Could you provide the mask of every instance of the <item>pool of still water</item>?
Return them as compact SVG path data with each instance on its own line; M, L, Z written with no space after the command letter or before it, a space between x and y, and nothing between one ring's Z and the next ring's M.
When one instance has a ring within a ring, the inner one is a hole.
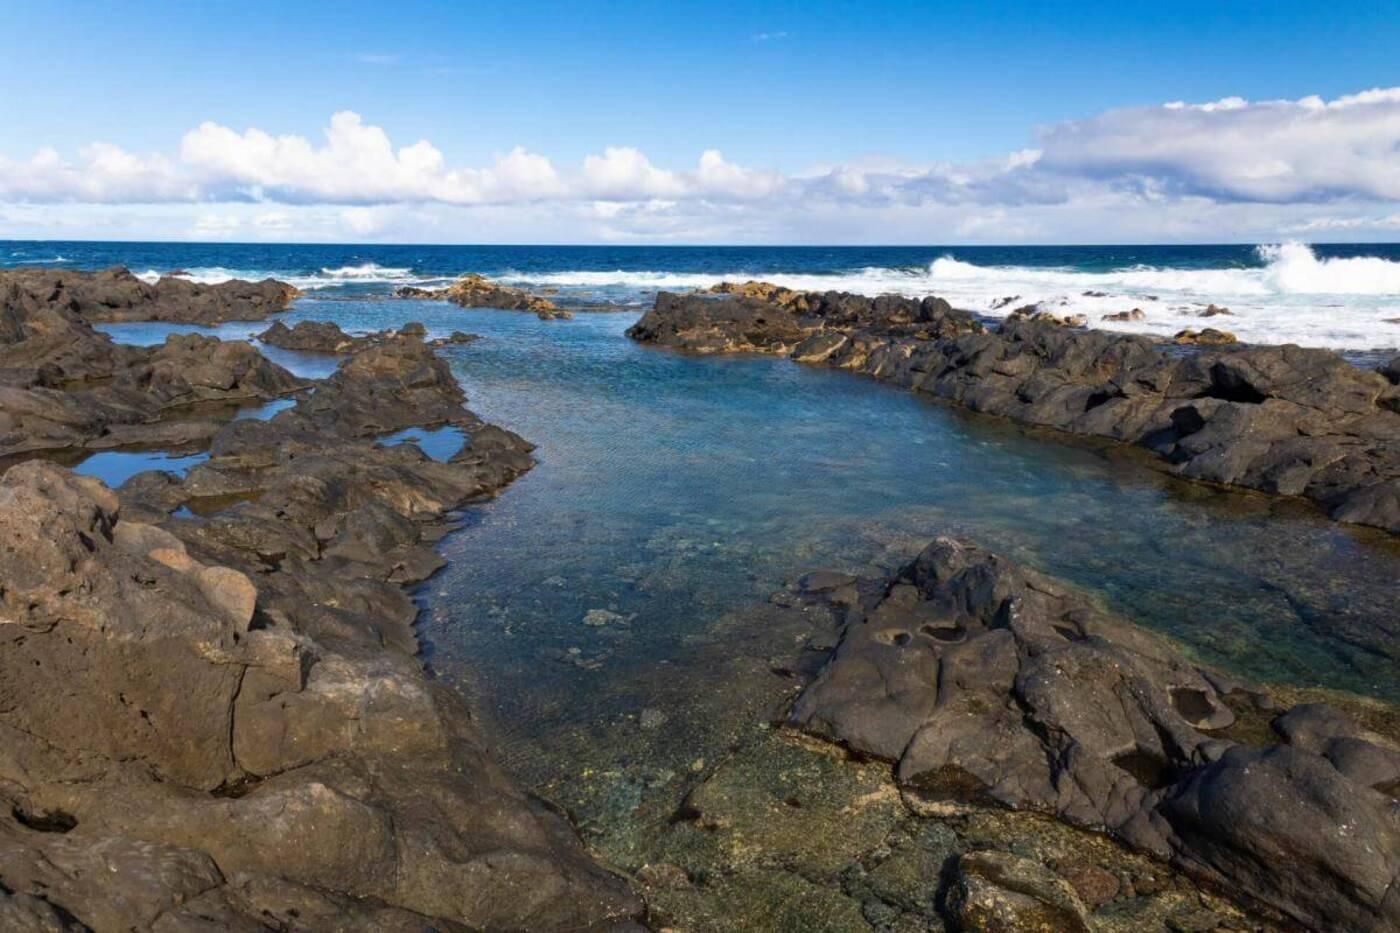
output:
M493 501L470 509L467 526L442 544L451 564L425 587L425 631L434 668L467 684L507 762L527 774L539 771L530 761L512 761L512 742L539 751L541 738L647 706L646 682L660 664L678 665L709 638L715 619L760 602L809 568L893 568L939 533L963 536L1096 593L1110 608L1177 639L1200 659L1260 680L1324 686L1400 701L1400 546L1386 534L1333 524L1308 505L1178 483L1141 457L1035 435L997 420L967 414L863 378L770 358L700 358L639 346L623 336L636 314L581 314L570 322L542 322L527 314L461 309L435 302L302 299L286 319L335 320L348 330L374 330L420 319L433 335L468 329L485 339L443 351L466 390L472 410L538 444L536 467ZM311 376L325 373L328 359L281 354L279 361ZM122 339L159 339L165 329L142 325L105 327ZM694 690L722 694L725 687L692 670ZM225 336L242 336L249 325L229 325Z

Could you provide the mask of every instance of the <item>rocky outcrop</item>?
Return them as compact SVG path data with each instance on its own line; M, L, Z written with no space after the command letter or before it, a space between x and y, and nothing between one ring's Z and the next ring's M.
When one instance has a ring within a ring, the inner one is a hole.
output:
M808 598L844 608L844 626L829 662L795 701L792 723L862 753L894 761L900 783L925 800L984 798L1012 807L1049 812L1074 825L1101 831L1312 928L1400 929L1400 902L1393 897L1400 868L1400 747L1327 706L1300 706L1283 712L1267 694L1192 663L1167 642L1120 619L1055 581L976 548L941 538L892 578L806 586ZM1023 929L1005 918L1027 916L1046 929L1075 929L1083 910L1062 886L998 864L964 865L950 892L950 913ZM1233 728L1242 720L1272 720L1275 742L1242 743Z
M311 353L342 354L354 352L400 336L426 337L426 328L419 322L410 322L395 330L380 331L362 335L347 334L334 322L299 321L292 328L278 320L256 337L260 342L283 349ZM476 335L455 331L448 336L427 341L428 345L436 347L468 344L480 338Z
M353 356L312 395L269 421L237 420L218 428L207 461L184 476L141 473L118 492L38 460L10 468L0 482L0 719L0 917L47 924L54 915L75 929L539 930L603 928L636 915L641 907L626 885L591 862L563 816L520 792L495 765L456 693L427 678L416 656L415 605L405 589L442 566L430 544L447 529L448 511L495 492L530 466L530 444L471 415L446 367L418 338L399 336ZM418 423L452 423L465 435L464 447L447 462L433 461L412 445L379 446L381 434Z
M368 346L371 341L367 338L347 334L337 325L330 322L300 321L290 328L283 322L277 320L268 329L257 335L259 342L283 349L303 352L326 353L346 353Z
M171 335L164 344L149 348L122 346L96 331L72 309L60 303L41 302L12 282L0 292L0 457L77 448L108 448L133 443L181 444L206 442L235 406L284 396L307 385L242 342L226 342L198 335Z
M805 362L819 362L850 351L857 339L881 340L902 337L912 340L929 340L983 332L985 328L974 315L952 309L947 302L933 297L919 300L886 295L874 299L846 293L798 293L779 289L780 302L753 297L762 283L748 283L739 298L719 298L696 294L659 293L654 307L626 332L635 340L701 353L752 352L785 353Z
M230 321L261 320L286 309L299 292L290 285L271 279L255 282L236 280L210 285L192 282L179 276L167 276L150 285L120 266L97 272L45 269L17 269L0 272L0 294L7 288L15 288L40 305L67 310L88 322L154 321L208 325Z
M408 298L447 300L462 307L530 311L543 320L572 318L572 314L543 296L535 295L525 290L495 283L479 274L467 273L443 289L426 289L406 285L394 291L397 297Z
M1400 389L1384 374L1356 369L1332 351L1291 346L1223 348L1168 352L1155 340L1024 320L1003 322L990 333L971 315L953 310L940 300L811 293L781 300L664 293L628 333L639 341L700 352L766 352L862 373L980 412L1008 417L1020 422L1142 446L1158 454L1182 477L1316 500L1336 519L1400 532Z

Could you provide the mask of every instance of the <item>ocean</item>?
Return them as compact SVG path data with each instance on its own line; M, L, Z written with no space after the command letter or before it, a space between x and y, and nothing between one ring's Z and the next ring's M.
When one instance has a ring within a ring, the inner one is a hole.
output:
M994 316L1030 303L1061 314L1085 314L1093 326L1168 335L1187 327L1211 326L1231 331L1244 341L1376 351L1400 346L1400 244L1123 246L793 247L309 245L205 243L47 242L0 241L0 267L41 264L83 269L122 265L149 279L180 269L195 281L276 277L322 297L361 297L384 294L401 285L437 286L464 272L477 272L524 287L553 290L563 304L613 305L622 310L647 306L657 290L705 287L724 280L760 278L793 288L942 296L958 307ZM1137 308L1146 316L1137 322L1107 322L1103 316ZM1231 316L1202 316L1211 304L1230 309Z

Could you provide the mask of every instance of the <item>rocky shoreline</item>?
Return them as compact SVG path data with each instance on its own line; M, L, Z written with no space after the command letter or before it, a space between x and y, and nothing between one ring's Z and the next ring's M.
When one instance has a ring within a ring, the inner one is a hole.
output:
M274 313L285 311L300 292L286 283L271 279L255 282L233 280L213 285L194 283L178 275L164 276L151 285L119 266L92 273L71 270L20 268L0 272L0 292L8 303L18 300L69 311L87 323L137 322L142 321L212 325L233 321L263 320Z
M801 599L834 607L840 632L828 658L795 700L789 722L858 753L895 763L897 780L914 805L936 813L944 804L983 799L1014 809L1048 813L1071 825L1099 831L1209 884L1310 928L1400 929L1400 808L1400 745L1326 704L1282 705L1268 692L1191 663L1168 642L1104 611L1073 589L972 546L940 538L902 570L882 579L816 572L801 580ZM1069 911L1047 894L1018 887L1003 868L1001 881L983 885L990 899L998 888L1019 891L1028 917L1060 911L1056 929L1084 929L1082 908ZM946 911L965 920L971 894L953 881Z
M1393 713L1368 719L1346 705L1305 702L1210 670L1068 587L973 546L942 538L890 574L809 573L696 662L734 673L704 727L718 743L707 762L651 708L632 726L679 757L667 774L620 787L612 749L587 750L549 794L576 816L636 795L654 811L645 832L599 846L627 880L597 863L560 810L524 792L500 769L459 694L422 668L411 588L444 566L435 548L461 507L495 495L532 466L530 443L477 417L420 324L353 337L329 322L276 323L257 338L271 346L344 357L328 379L298 379L244 342L178 335L151 349L121 346L89 325L116 301L124 320L145 319L116 272L49 280L27 270L0 276L0 451L11 464L0 482L0 929L25 930L585 930L657 928L932 929L1400 928L1400 734ZM1171 441L1205 464L1211 448L1187 443L1202 431L1251 471L1291 424L1306 453L1323 440L1344 447L1330 483L1373 469L1371 500L1384 507L1393 460L1394 382L1292 347L1166 353L1154 343L1020 320L995 331L940 302L803 295L763 286L733 286L727 296L663 296L631 333L636 339L704 352L761 351L863 371L982 410L1058 427L1062 413L1128 406L1119 423L1146 424L1165 406L1202 408L1207 426ZM141 472L114 491L49 460L134 445L207 450L187 473ZM153 314L257 321L269 303L261 287L227 282L191 311L143 290ZM408 428L444 428L461 435L462 449L440 460L387 437ZM657 670L656 704L692 710L688 681ZM294 403L269 418L234 418L240 409L286 397Z
M1068 327L1047 321L1007 320L992 327L939 299L796 292L761 283L721 286L716 294L658 294L655 305L627 333L640 342L703 353L760 352L857 372L980 412L1070 433L1106 438L1150 450L1184 478L1315 500L1337 521L1369 525L1400 534L1400 357L1372 372L1356 368L1331 351L1294 347L1229 347L1182 351L1147 338Z
M37 294L25 272L0 281L6 451L12 455L186 439L208 447L208 459L184 474L139 473L117 491L42 459L13 464L0 482L0 716L0 927L21 930L525 930L617 928L643 911L629 885L592 861L561 814L519 790L496 765L459 697L427 676L418 658L410 587L442 566L431 544L451 527L451 511L496 492L531 466L529 443L472 415L450 371L414 333L386 335L354 353L325 381L298 380L246 344L177 336L149 352L115 344L88 326L85 288L66 275L63 287ZM449 426L462 434L463 448L446 461L434 461L410 443L384 447L376 439L409 426ZM268 420L230 420L229 403L293 393L297 403ZM245 294L240 286L221 290L219 315L255 315L267 302L227 298ZM158 292L141 291L152 315L181 316ZM220 405L217 415L191 418L193 403ZM128 320L143 313L135 298L119 312Z

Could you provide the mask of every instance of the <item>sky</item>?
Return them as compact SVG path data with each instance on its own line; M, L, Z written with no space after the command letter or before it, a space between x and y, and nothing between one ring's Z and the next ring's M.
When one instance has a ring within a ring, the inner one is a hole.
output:
M1375 2L981 3L440 3L150 2L133 4L0 0L0 238L563 243L1031 243L1400 241L1400 0Z

